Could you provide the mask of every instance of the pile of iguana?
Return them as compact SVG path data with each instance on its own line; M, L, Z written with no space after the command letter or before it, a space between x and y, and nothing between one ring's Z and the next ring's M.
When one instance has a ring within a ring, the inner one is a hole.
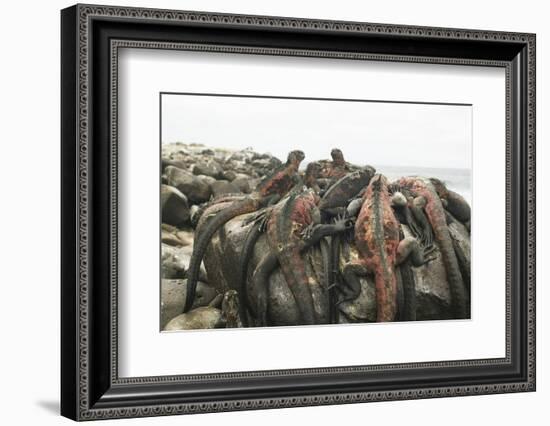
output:
M428 255L438 248L441 253L447 274L454 311L457 318L467 318L469 306L461 271L469 270L469 256L464 255L450 237L447 225L455 219L469 228L470 210L464 199L436 179L403 178L391 184L370 166L361 168L346 163L340 150L332 149L332 159L309 163L304 174L298 171L305 154L300 151L292 151L283 165L261 182L252 194L224 196L204 206L197 225L197 236L187 275L187 291L184 312L189 310L193 302L200 266L208 245L217 230L234 217L247 213L258 212L245 220L245 224L253 222L242 246L238 268L238 303L240 320L245 327L270 325L268 312L269 278L278 266L296 303L300 324L320 324L327 318L316 311L311 288L318 278L306 266L304 255L307 250L318 245L321 250L323 262L322 287L328 291L331 302L330 322L336 322L338 305L356 299L361 289L360 277L369 274L374 277L376 296L377 321L416 320L416 292L413 268L426 264ZM347 232L352 237L357 256L340 267L341 235ZM264 234L269 250L249 274L249 266L257 241ZM252 295L247 293L247 284L255 289ZM407 236L403 233L402 224L411 232Z
M316 183L322 169L318 161L308 164L304 179L305 187L299 184L278 204L268 210L261 219L260 225L253 226L247 236L242 250L240 272L242 317L246 318L248 313L244 309L248 304L245 281L248 269L248 263L255 244L262 232L267 231L268 241L272 251L264 256L253 274L252 282L258 293L258 299L253 305L258 325L267 325L267 300L269 277L274 269L279 265L295 298L303 325L319 322L313 311L313 305L307 283L315 279L308 276L302 257L302 252L318 243L325 237L343 232L350 228L351 222L342 214L331 224L323 223L322 216L338 214L337 208L345 208L346 204L367 184L371 177L370 171L359 171L342 177L320 198L318 194L319 188ZM330 268L328 246L322 245L323 255L326 260L325 267L325 279ZM325 282L325 289L330 286L331 282Z

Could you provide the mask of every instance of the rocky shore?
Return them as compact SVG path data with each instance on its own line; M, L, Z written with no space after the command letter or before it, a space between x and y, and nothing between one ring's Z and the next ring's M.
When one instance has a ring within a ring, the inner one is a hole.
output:
M249 194L265 175L269 174L281 164L280 160L268 154L260 154L249 149L233 151L192 144L174 143L162 145L162 158L161 210L162 214L161 245L161 330L171 330L236 327L243 325L239 316L239 295L241 285L238 270L244 241L253 224L248 222L253 213L236 217L225 224L215 235L206 252L192 309L183 314L186 292L186 273L192 253L197 222L207 203L229 194ZM417 320L448 319L455 317L452 308L450 287L447 278L445 263L439 247L436 243L429 263L412 268L415 283ZM297 306L281 271L278 267L269 278L268 318L270 326L299 325ZM337 323L372 322L376 320L375 286L372 275L360 279L361 289L357 299L338 304ZM308 276L313 277L312 290L316 310L328 322L330 298L324 280L323 256L320 246L315 246L303 253ZM461 265L470 262L470 237L468 227L450 215L447 226L455 248L462 255ZM258 265L263 254L269 251L265 235L260 235L249 261L246 294L253 300L256 296L256 289L250 285L252 272ZM354 242L346 239L338 261L342 264L358 254ZM401 228L405 236L411 235L411 230L402 223ZM469 293L469 265L468 278L464 277L464 285Z

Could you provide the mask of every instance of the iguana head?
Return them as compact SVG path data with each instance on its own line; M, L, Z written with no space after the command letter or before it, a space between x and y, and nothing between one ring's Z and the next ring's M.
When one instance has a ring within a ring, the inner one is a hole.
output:
M294 150L289 153L287 159L287 165L292 165L296 167L296 169L298 169L300 164L304 159L305 158L305 154L300 150Z
M381 174L379 174L374 176L371 182L372 182L372 187L373 191L378 192L380 192L384 186L387 186L387 181L385 177Z
M336 148L335 148L331 150L331 156L334 162L335 163L341 165L345 164L345 162L343 154L341 150Z
M317 179L319 176L322 169L321 163L317 162L312 162L307 165L304 179L306 186L311 187L315 184Z
M434 187L438 195L442 200L447 199L448 195L448 191L445 185L441 180L434 178L429 178L430 181Z

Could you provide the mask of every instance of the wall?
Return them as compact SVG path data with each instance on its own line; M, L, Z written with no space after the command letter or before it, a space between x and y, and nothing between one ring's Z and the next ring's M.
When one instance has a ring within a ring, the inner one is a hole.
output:
M0 271L0 312L3 336L0 369L1 374L2 416L4 424L67 424L68 420L58 417L59 368L59 100L59 10L71 2L56 0L47 2L30 1L2 4L2 57L0 95L2 123L0 127L0 167L2 195L0 230L2 261ZM371 4L361 1L308 1L274 0L259 2L241 0L119 1L136 6L305 17L406 24L537 32L538 118L538 264L543 265L548 256L548 226L544 222L549 206L542 196L545 186L550 183L542 162L550 159L544 143L548 135L548 126L543 118L550 115L548 85L544 78L549 75L549 53L550 31L545 18L544 1L463 1L459 2L415 1L376 2ZM199 416L132 420L132 424L213 424L227 422L276 424L305 422L314 417L320 424L336 424L348 420L374 424L389 423L465 425L477 423L481 418L494 424L511 425L531 420L538 425L550 398L550 370L546 366L548 355L549 316L543 308L550 301L547 288L548 274L539 266L538 283L538 389L536 393L353 405L205 415ZM105 5L120 3L104 0Z

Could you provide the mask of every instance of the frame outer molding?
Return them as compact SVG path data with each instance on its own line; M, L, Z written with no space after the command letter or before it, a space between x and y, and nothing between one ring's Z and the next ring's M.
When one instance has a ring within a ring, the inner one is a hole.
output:
M68 319L75 318L78 326L73 325L75 336L66 336L73 329L64 327L65 340L74 339L74 360L67 355L64 347L62 351L62 414L77 420L88 420L118 417L133 417L301 406L337 404L372 401L395 400L527 391L535 391L535 220L535 189L535 107L536 93L535 54L536 38L534 34L475 30L333 21L295 18L244 15L88 5L78 5L62 11L62 50L67 52L74 48L74 64L62 68L62 103L77 105L78 111L72 116L63 107L62 122L62 180L73 178L74 192L64 185L62 189L62 210L64 214L62 236L62 253L64 265L74 258L74 264L63 268L62 303L62 320L66 323ZM526 194L527 214L526 220L528 241L526 253L527 283L527 353L527 382L472 386L459 386L374 392L342 393L296 397L279 397L249 400L237 400L190 404L168 404L130 408L93 408L90 400L89 377L89 277L90 267L88 263L90 222L89 199L89 113L90 87L89 82L90 22L93 17L105 18L132 19L151 22L160 21L213 24L262 28L298 29L344 33L378 34L456 40L502 41L524 44L527 66L526 144L526 157L523 165L527 170ZM74 294L67 294L67 290L75 285ZM77 94L76 99L69 97L72 90ZM76 81L70 79L73 68ZM77 162L74 169L68 165ZM72 390L75 398L69 398Z

